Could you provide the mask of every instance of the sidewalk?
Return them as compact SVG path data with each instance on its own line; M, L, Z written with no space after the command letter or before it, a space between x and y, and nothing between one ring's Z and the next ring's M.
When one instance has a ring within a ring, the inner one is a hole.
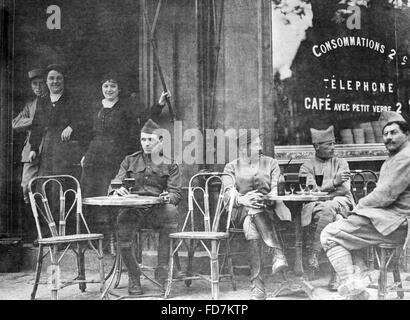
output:
M34 281L35 272L31 270L15 273L0 273L0 300L25 300L30 299L30 295ZM211 291L209 283L202 280L192 281L191 287L187 287L183 281L173 282L171 293L168 300L211 300ZM233 291L230 282L222 282L220 285L220 300L245 300L249 299L250 289L250 283L247 275L236 275L237 290ZM87 290L83 293L78 289L78 285L69 286L58 291L59 299L64 300L96 300L100 299L99 284L87 284ZM323 271L316 280L310 282L315 288L315 294L322 300L337 300L341 299L337 293L327 290L327 284L330 276ZM273 277L269 275L265 275L265 280L268 296L268 300L308 300L307 296L303 293L292 294L279 297L272 297L271 294L282 280L280 276ZM46 300L50 299L50 292L47 285L39 285L37 293L36 299L41 300ZM114 289L116 293L126 295L127 293L127 274L124 272L118 289ZM62 278L66 279L76 274L75 265L68 264L72 266L62 268L61 274ZM158 293L157 287L147 280L142 277L142 285L145 293L151 292ZM97 269L91 270L87 268L86 272L87 278L91 278L98 279ZM112 256L108 255L105 258L105 273L108 273L111 264L113 260ZM410 281L406 281L409 277L410 273L402 273L402 278L404 286L410 287ZM369 289L370 299L377 300L377 291L374 289ZM47 267L43 268L42 279L46 279L47 275ZM386 299L396 299L396 293L390 293ZM405 293L405 300L410 300L410 293ZM159 297L143 298L151 300L155 299L164 299ZM391 273L389 273L388 278L391 284L392 278Z

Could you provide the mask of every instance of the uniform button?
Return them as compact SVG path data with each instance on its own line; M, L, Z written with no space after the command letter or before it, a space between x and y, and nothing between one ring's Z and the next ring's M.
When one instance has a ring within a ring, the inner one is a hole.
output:
M146 181L148 178L149 177L145 177Z

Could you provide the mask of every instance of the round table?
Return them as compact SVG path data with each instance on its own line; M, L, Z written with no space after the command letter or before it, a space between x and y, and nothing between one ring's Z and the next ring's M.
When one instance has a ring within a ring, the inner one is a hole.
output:
M274 201L280 200L287 203L291 207L292 219L295 223L295 260L294 271L296 275L301 277L295 280L287 280L274 292L273 296L276 296L286 289L294 292L303 290L311 299L313 287L303 279L304 270L303 269L303 254L302 249L303 245L302 238L301 211L303 204L310 202L323 201L331 200L335 197L327 194L288 194L283 196L271 195L266 195L263 200L268 204Z
M125 196L119 196L115 195L109 196L87 197L82 199L82 204L85 205L106 207L129 208L133 208L144 207L148 205L158 205L163 203L160 197L146 196L142 196L134 194L130 194ZM114 264L106 279L110 278L106 287L101 297L103 300L107 295L109 293L121 299L128 297L136 298L141 297L153 296L152 294L148 295L147 294L136 296L120 296L111 292L110 289L114 279L117 275L117 279L114 288L116 288L120 282L122 266L121 257L117 240L117 245ZM140 265L140 269L143 276L163 290L162 286L157 282L146 275L143 271ZM161 296L164 294L156 295L157 296Z

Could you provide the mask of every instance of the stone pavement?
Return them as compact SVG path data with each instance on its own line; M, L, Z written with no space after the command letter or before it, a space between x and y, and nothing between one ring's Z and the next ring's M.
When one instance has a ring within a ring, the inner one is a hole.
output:
M34 270L29 270L16 273L0 273L0 300L24 300L29 299L34 279ZM173 283L169 300L211 300L210 284L202 280L196 280L188 288L182 281ZM250 284L247 275L236 275L237 286L237 290L233 291L230 282L222 282L220 286L220 300L247 300L250 292ZM80 292L77 285L70 286L59 290L59 299L64 300L96 300L100 299L99 284L87 284L87 289L84 293ZM341 299L337 293L328 291L326 286L329 279L327 272L322 272L317 279L310 282L315 288L315 292L317 297L322 300L337 300ZM268 295L268 300L308 300L307 296L302 293L293 294L274 298L270 295L282 280L280 276L273 277L267 274L265 277ZM46 300L50 299L50 292L47 285L40 285L38 289L36 299L42 300ZM69 262L68 267L63 267L61 273L63 279L67 279L70 276L75 276L76 272L73 264ZM114 291L121 295L127 293L127 275L125 272L121 278L120 287ZM142 278L142 285L145 292L159 293L154 285L146 279ZM91 278L98 279L97 269L90 270L87 268L86 272L87 278ZM105 272L107 273L111 264L113 259L110 255L106 255L105 260L106 267ZM369 289L370 299L374 300L378 298L376 289ZM390 293L387 298L390 299L396 299L396 293ZM402 280L409 279L409 274L402 273ZM43 270L44 279L47 277L47 265ZM410 293L405 293L405 300L410 300ZM164 299L159 297L146 297L145 299ZM410 287L410 281L404 281L404 285ZM389 272L389 281L392 281L392 276Z

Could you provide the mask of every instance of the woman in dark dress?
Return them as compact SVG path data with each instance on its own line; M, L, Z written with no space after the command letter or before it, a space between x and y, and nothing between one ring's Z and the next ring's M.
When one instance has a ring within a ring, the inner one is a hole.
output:
M107 195L108 189L111 181L115 176L118 171L121 161L128 155L135 152L139 149L139 142L137 139L137 135L140 125L145 123L148 118L159 116L165 103L165 100L169 93L163 93L158 104L154 105L148 110L138 110L137 105L130 100L120 97L121 91L123 86L117 74L113 73L108 73L101 80L103 99L96 104L93 116L93 127L91 139L86 153L81 162L83 169L81 179L82 197L102 196ZM101 225L107 225L107 220L111 216L108 214L102 214L101 209L97 211L88 209L87 222L89 219L95 230L105 233Z
M79 178L81 173L80 161L85 151L87 131L87 119L85 115L85 111L79 103L75 96L69 93L65 88L65 70L63 66L55 64L47 67L47 83L50 93L48 96L39 99L36 113L33 120L31 138L30 136L31 151L29 155L29 160L33 161L39 153L40 144L42 143L42 150L39 163L39 175L56 175L67 174Z

